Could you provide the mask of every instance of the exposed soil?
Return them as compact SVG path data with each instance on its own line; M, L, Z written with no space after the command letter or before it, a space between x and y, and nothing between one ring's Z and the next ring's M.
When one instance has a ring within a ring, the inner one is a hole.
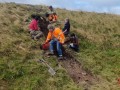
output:
M62 64L63 66L67 71L70 76L76 84L82 86L85 90L89 90L90 86L95 84L97 80L98 79L89 72L90 71L85 71L82 67L82 66L78 61L73 58L71 58L67 57L66 60L62 61Z
M8 85L6 81L0 80L0 90L8 90Z
M66 51L64 48L65 52L64 50L65 54L64 52L65 60L60 61L62 62L62 65L67 71L70 76L76 84L82 86L85 90L89 90L90 86L95 84L97 82L98 78L91 74L90 71L88 71L84 70L81 63L73 57L72 53L69 53L69 51ZM43 29L46 31L43 32L45 36L46 37L48 32L47 28ZM48 23L46 23L43 27L43 28L48 25Z
M84 70L82 64L72 56L74 56L72 53L74 52L65 51L64 56L65 56L64 60L60 61L62 66L65 68L70 76L76 84L82 86L85 90L89 90L90 87L98 82L99 79L95 76L89 71L88 70Z
M64 53L66 54L64 60L59 61L58 59L58 65L59 65L65 68L68 73L69 76L70 74L70 76L76 84L81 86L85 89L83 90L89 90L91 86L97 83L99 79L90 72L91 71L85 70L83 69L83 65L77 60L73 57L75 55L72 56L70 53L66 52L68 53ZM44 54L45 56L45 53Z

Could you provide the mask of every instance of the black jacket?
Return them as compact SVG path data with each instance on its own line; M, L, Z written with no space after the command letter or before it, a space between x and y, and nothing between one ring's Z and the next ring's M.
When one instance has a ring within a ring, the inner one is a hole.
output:
M67 31L64 33L69 33L70 31L70 23L68 22L66 23L65 24L63 29L63 33L66 29Z

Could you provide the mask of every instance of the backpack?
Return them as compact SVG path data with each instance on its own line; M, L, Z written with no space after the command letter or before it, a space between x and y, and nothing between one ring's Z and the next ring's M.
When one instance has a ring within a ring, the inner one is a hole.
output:
M40 49L44 50L48 50L49 48L49 43L44 43L46 44L42 44L40 47Z

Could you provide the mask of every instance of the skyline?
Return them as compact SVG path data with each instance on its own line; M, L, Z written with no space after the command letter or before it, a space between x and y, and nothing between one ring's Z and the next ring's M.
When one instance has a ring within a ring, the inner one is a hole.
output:
M70 10L78 10L91 12L106 13L115 14L119 14L120 16L120 0L73 0L75 1L71 0L0 0L0 2L12 2L24 4L40 5L45 5L49 6L51 5L56 8L64 8Z

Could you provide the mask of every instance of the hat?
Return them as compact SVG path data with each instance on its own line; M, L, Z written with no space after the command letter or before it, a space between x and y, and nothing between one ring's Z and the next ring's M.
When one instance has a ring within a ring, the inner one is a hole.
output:
M55 27L52 25L48 25L48 27L46 28L54 30Z
M51 6L49 6L49 8L54 8Z

